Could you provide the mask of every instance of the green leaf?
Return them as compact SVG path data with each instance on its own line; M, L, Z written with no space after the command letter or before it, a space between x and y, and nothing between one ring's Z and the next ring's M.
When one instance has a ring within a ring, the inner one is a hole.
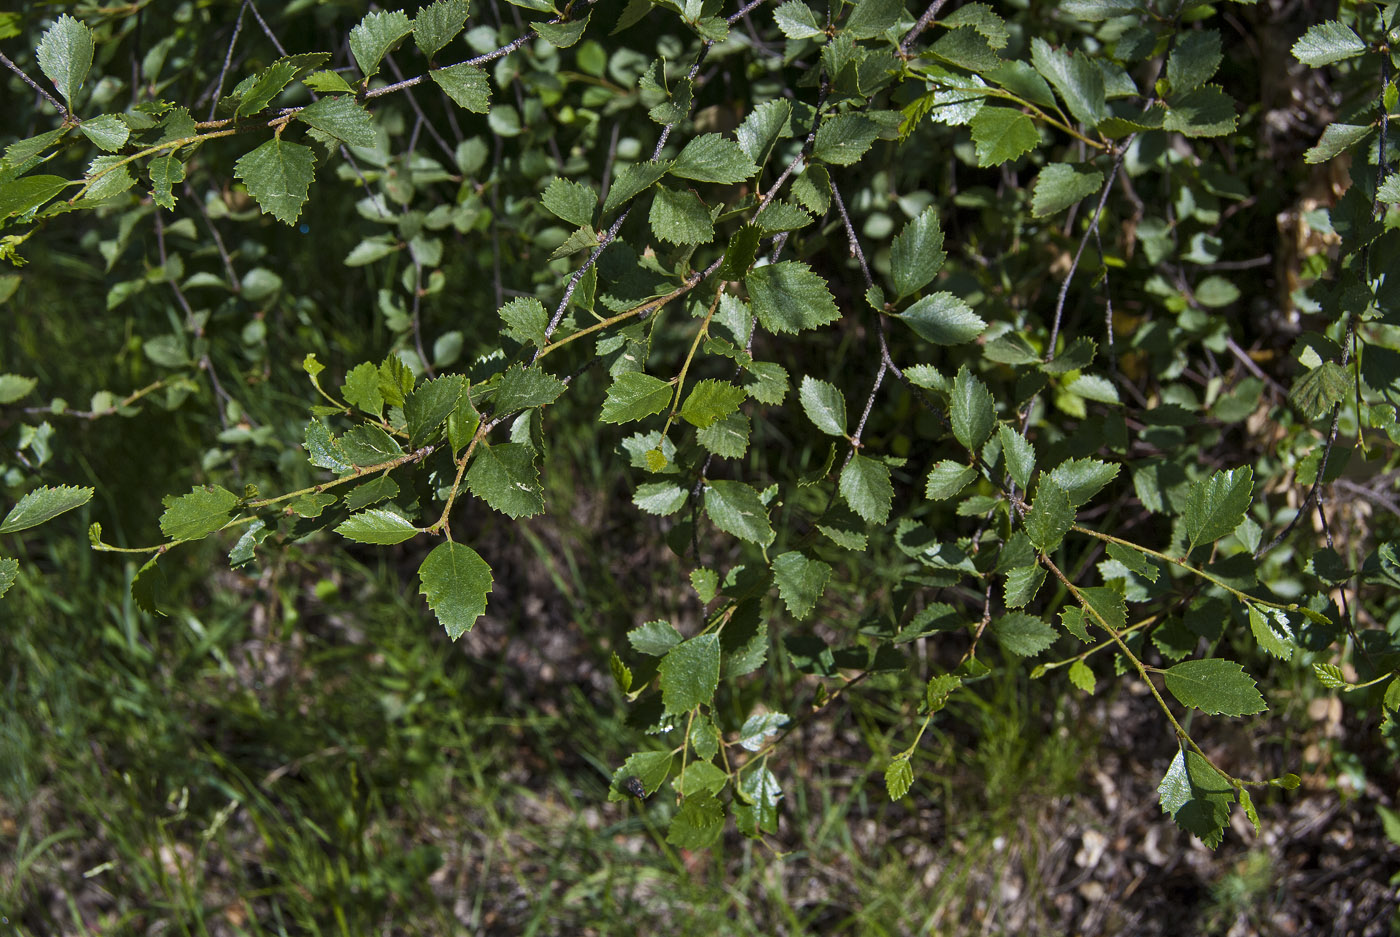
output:
M1040 142L1039 132L1031 118L1018 110L1007 107L987 106L981 108L969 123L979 167L997 166L1020 157L1035 148Z
M718 587L718 575L713 569L695 569L689 574L690 582L702 604L708 605L715 597Z
M1209 658L1184 661L1164 671L1166 686L1175 698L1185 705L1210 714L1237 716L1249 715L1265 711L1267 707L1254 682L1238 663L1220 658Z
M106 151L113 152L121 148L126 142L130 134L127 124L115 115L108 114L85 120L78 128L93 144Z
M634 650L645 655L661 657L683 642L684 638L669 622L662 620L653 620L629 631L627 637Z
M700 705L711 705L719 681L721 653L719 635L711 633L697 636L681 643L667 651L658 666L658 678L666 711L673 714L685 713Z
M669 170L672 175L697 181L730 184L742 182L756 173L758 168L738 143L711 132L692 138L683 149Z
M605 423L623 423L636 421L661 411L671 402L673 391L671 384L641 372L625 372L617 378L608 390L599 420Z
M959 297L949 292L938 292L920 299L902 313L896 316L922 338L932 343L944 345L960 344L973 340L986 329L986 323Z
M884 777L888 795L891 801L897 801L907 794L913 782L913 774L908 752L901 752L895 756L887 766L884 773Z
M1031 61L1037 71L1055 88L1076 120L1092 128L1107 116L1105 84L1103 74L1093 61L1081 52L1070 55L1053 49L1046 41L1036 36L1032 41Z
M495 445L479 444L465 478L466 488L493 508L513 518L536 515L544 510L543 491L533 448L523 443L512 442Z
M846 433L847 414L844 396L838 388L826 382L807 376L800 383L799 398L804 411L813 424L824 433L835 436L844 437Z
M1198 754L1183 749L1179 751L1158 787L1159 802L1164 812L1172 817L1182 829L1195 835L1212 849L1223 840L1223 832L1229 821L1230 806L1234 799L1234 789L1227 779Z
M378 426L370 425L359 425L348 431L337 441L340 454L357 467L383 464L403 455L403 450L390 435Z
M1329 689L1340 689L1349 687L1349 683L1345 678L1340 667L1332 664L1314 662L1313 668L1318 681L1325 687Z
M588 226L592 224L593 214L597 207L598 197L597 192L585 184L556 177L551 180L542 197L543 206L552 213L564 220L579 226Z
M687 490L673 483L656 482L639 485L633 497L633 504L643 511L656 515L669 515L680 509L684 504L688 495Z
M457 105L473 113L486 114L490 112L490 86L485 72L479 67L465 62L444 68L432 69L429 73L433 80Z
M356 366L348 372L341 390L344 399L353 406L377 418L381 417L384 403L384 399L380 389L380 369L367 361Z
M290 226L296 221L307 198L308 190L314 176L314 154L310 148L296 144L283 142L279 137L274 137L239 159L234 166L234 176L242 180L262 210Z
M354 471L354 466L345 458L325 424L319 419L313 419L305 426L304 447L308 453L309 460L312 465L329 469L339 474L347 474Z
M800 204L818 216L823 215L829 210L831 199L831 188L829 175L826 169L819 164L809 164L803 172L791 183L791 195Z
M536 367L528 367L518 364L508 369L502 377L494 397L495 416L499 417L523 409L528 409L553 403L564 391L567 386L557 378Z
M905 12L903 0L858 0L846 21L842 30L843 34L856 39L867 39L879 37L898 23L900 18Z
M0 375L0 404L12 403L22 398L31 392L37 384L36 379L19 375L6 373Z
M940 23L951 30L963 26L970 26L984 37L992 49L1002 49L1008 44L1010 35L1005 20L993 11L992 7L982 3L969 3L961 6L951 13L940 18Z
M1292 54L1299 62L1314 68L1336 63L1360 55L1366 51L1366 44L1353 30L1336 20L1330 20L1310 27L1292 48Z
M1285 614L1282 610L1271 608L1265 610L1248 603L1248 615L1252 632L1259 646L1269 654L1283 660L1291 659L1294 646L1292 632Z
M1082 199L1099 191L1103 183L1102 173L1097 170L1082 170L1069 163L1051 163L1042 169L1034 183L1031 212L1033 217L1042 218L1064 210Z
M693 850L707 849L719 841L724 829L725 815L723 806L710 792L700 792L686 798L672 819L667 833L666 842L678 848Z
M754 380L745 380L744 386L748 394L757 401L774 406L781 404L786 397L789 389L788 373L781 366L773 362L753 361L743 366L748 376Z
M93 497L95 489L91 487L63 486L54 487L42 486L24 494L0 524L0 534L14 533L37 526L86 503Z
M1115 543L1108 543L1106 549L1108 555L1134 573L1151 582L1156 582L1161 570L1144 554L1130 547Z
M956 496L977 477L977 471L974 467L947 460L943 460L935 464L930 472L926 486L926 497L932 500L942 500Z
M1370 136L1376 129L1370 125L1359 125L1340 123L1331 123L1326 126L1317 144L1304 152L1304 162L1308 164L1318 164L1326 162L1352 148Z
M298 70L297 66L294 62L283 59L276 62L259 72L238 100L236 116L247 117L260 113L292 81Z
M9 557L0 557L0 597L4 596L9 590L17 578L19 565L17 559Z
M778 27L788 39L804 39L821 35L825 32L818 23L816 15L808 5L800 0L788 0L776 8L774 15Z
M1253 480L1252 469L1248 466L1226 471L1217 471L1207 479L1199 480L1192 484L1182 512L1184 528L1188 536L1191 550L1201 543L1210 543L1232 533L1242 520L1251 502Z
M750 296L753 311L762 326L771 333L793 333L826 325L840 318L840 312L825 280L804 263L793 261L785 261L753 269L745 276L744 281Z
M419 9L413 20L413 32L416 45L423 54L431 58L461 32L469 14L469 0L436 0L431 4Z
M1194 138L1221 136L1233 132L1236 126L1237 119L1232 98L1217 86L1208 85L1181 96L1173 96L1169 101L1169 109L1163 121L1163 128Z
M890 260L891 272L898 298L903 298L919 290L932 281L942 266L947 256L943 248L944 237L936 209L931 206L908 222L899 235L895 237L891 246ZM951 344L956 342L939 342L945 344Z
M302 79L302 83L311 90L318 93L351 94L356 93L354 87L338 74L328 70L321 70L308 75Z
M740 730L740 745L748 751L756 752L763 748L768 739L778 734L781 729L792 720L783 712L765 712L752 714L744 722Z
M58 194L70 184L62 177L51 175L40 175L21 178L7 183L0 184L0 219L16 215L22 215L42 205Z
M194 487L190 493L179 497L168 496L162 500L166 508L160 519L160 527L164 535L171 540L194 540L201 539L223 527L230 519L231 514L239 502L238 496L219 486Z
M773 560L771 569L781 597L789 612L800 621L808 617L823 592L832 572L832 567L827 563L809 558L797 551L790 551L779 556Z
M92 63L94 48L92 32L86 25L66 14L59 16L43 36L36 49L39 67L72 108L77 94L84 82Z
M976 453L988 438L996 425L994 398L982 382L969 371L965 363L955 376L951 396L950 422L955 438L971 452Z
M767 159L772 148L787 126L791 118L792 106L787 100L780 98L765 102L753 108L736 131L736 139L742 151L756 165L762 165Z
M592 13L585 13L582 19L559 23L532 23L531 28L542 38L557 48L568 48L577 43L585 31Z
M1035 466L1036 454L1033 444L1024 436L1017 432L1004 422L998 425L998 434L1008 473L1014 482L1024 490L1029 490L1029 482Z
M680 792L685 797L701 793L717 794L728 782L729 774L713 764L705 761L692 761L686 768L683 778L677 778ZM704 719L695 719L692 728L709 721Z
M1093 672L1083 660L1075 660L1068 672L1068 677L1071 683L1082 691L1091 694L1095 691L1096 679Z
M738 412L727 415L713 424L699 429L696 435L697 441L709 451L723 458L741 458L747 450L749 441L750 425L748 417Z
M410 448L417 449L436 440L438 432L449 415L455 410L466 385L464 375L453 374L426 381L419 385L406 396L403 407Z
M1321 365L1297 376L1288 397L1308 421L1315 420L1327 413L1345 398L1350 388L1350 379L1345 369L1332 361L1324 361Z
M301 109L296 115L297 119L346 143L354 146L373 147L376 141L375 129L369 112L354 102L352 96L327 96Z
M603 209L604 215L609 215L636 196L650 187L669 171L672 165L671 161L640 163L626 166L618 173L607 193Z
M766 233L772 233L796 230L806 226L812 222L812 218L808 213L798 206L780 199L776 199L763 208L755 219L754 224Z
M613 775L609 792L609 800L615 802L627 800L632 796L624 786L629 778L635 778L641 782L645 794L650 795L659 789L669 775L673 762L672 753L663 751L655 751L634 754L628 757L624 763Z
M718 273L719 280L737 280L742 278L754 262L764 232L755 225L744 225L728 239L723 262ZM721 300L722 305L726 301L725 297L731 300L735 299L732 295L725 293Z
M1166 76L1172 95L1193 91L1202 85L1214 75L1222 60L1220 33L1213 29L1178 33L1175 44L1168 59L1166 70Z
M1010 612L993 621L991 629L998 641L1007 651L1022 657L1034 657L1050 647L1059 635L1053 627L1041 619L1021 612Z
M439 545L427 556L419 568L420 590L451 640L455 640L471 629L486 607L487 595L492 589L492 573L488 564L472 548L449 541Z
M704 496L704 504L707 515L718 528L742 539L763 546L772 543L775 534L769 520L767 510L755 489L741 482L722 480L708 481Z
M1047 571L1038 565L1010 569L1006 575L1004 590L1005 605L1012 609L1023 608L1033 600L1043 582Z
M776 777L767 766L763 765L742 775L736 790L741 802L735 802L734 807L736 826L749 835L756 835L759 830L771 833L777 832L778 806L783 794Z
M123 156L98 156L91 161L85 176L88 188L83 200L84 204L97 202L114 197L123 193L136 183Z
M350 48L358 66L366 78L371 77L377 73L383 57L413 31L413 25L403 11L368 13L358 25L351 29L349 36Z
M173 211L177 200L173 194L173 187L185 179L185 168L183 163L173 156L156 156L148 165L148 174L153 186L153 199L159 206Z
M399 492L398 484L386 474L375 478L355 488L346 495L344 505L346 509L352 512L357 511L376 503L396 497Z
M1043 553L1054 552L1075 520L1075 511L1067 492L1051 477L1043 476L1037 487L1034 503L1024 520L1025 529L1033 544Z
M846 166L856 163L868 151L879 134L880 126L863 114L847 113L833 116L823 121L818 129L812 152L812 158L836 165Z
M962 686L962 677L951 674L943 674L931 677L925 688L924 695L924 706L928 712L937 712L942 710L946 705L952 693ZM952 612L951 607L945 605L940 607Z
M970 26L950 29L928 47L926 54L953 66L980 74L996 69L1004 62L992 49L986 38Z
M842 470L839 485L840 492L850 507L867 523L884 524L888 518L892 502L893 492L888 465L857 452Z
M1089 458L1070 459L1059 465L1049 473L1049 477L1064 489L1068 496L1072 505L1079 507L1088 501L1100 490L1117 476L1119 469L1118 464L1110 464Z
M547 342L545 332L548 321L548 314L541 302L533 297L519 297L504 304L498 311L503 324L502 333L522 344L531 343L542 349Z
M736 410L747 396L743 389L725 381L713 380L706 380L698 383L692 390L680 410L681 417L696 427L707 427L717 422Z
M385 545L398 544L415 537L421 530L405 518L391 510L379 508L371 508L352 516L335 528L336 532L355 542Z
M650 225L657 238L675 244L703 244L714 239L715 233L710 211L699 197L689 190L675 190L661 185L656 192L650 211Z

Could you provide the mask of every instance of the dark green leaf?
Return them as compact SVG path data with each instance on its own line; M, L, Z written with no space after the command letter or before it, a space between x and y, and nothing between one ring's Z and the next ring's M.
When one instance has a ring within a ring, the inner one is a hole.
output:
M774 15L777 25L788 39L803 39L822 35L824 31L818 23L816 16L812 9L800 0L788 0L776 8Z
M542 349L547 342L545 334L548 322L548 314L539 300L532 297L519 297L504 304L498 311L503 324L502 332L522 344L532 343Z
M591 13L585 13L582 19L559 23L532 23L531 26L539 36L557 48L568 48L577 43L582 36L588 24Z
M1024 490L1028 490L1031 476L1035 466L1036 453L1034 447L1027 438L1014 430L1008 425L1003 423L998 425L998 434L1008 473L1014 482Z
M746 719L740 730L740 744L746 750L755 752L763 748L767 740L777 734L790 720L786 714L781 712L755 713Z
M882 462L858 453L847 464L840 474L839 490L849 506L867 523L884 524L888 518L893 498L893 490L888 466Z
M0 524L0 534L14 533L37 526L86 503L93 497L95 489L91 487L63 486L54 487L43 486L26 493L9 512Z
M879 134L879 125L863 114L848 113L832 116L823 121L818 130L811 157L835 165L845 166L854 164L868 151Z
M1235 129L1237 121L1233 99L1216 85L1208 85L1181 96L1173 96L1169 101L1169 110L1163 122L1164 129L1181 133L1189 137L1213 137L1228 134Z
M744 154L756 165L763 165L777 139L781 136L791 117L792 107L787 100L780 98L760 104L749 113L736 131L737 142Z
M964 300L950 292L938 292L920 299L897 317L908 325L920 337L935 344L948 345L960 344L973 340L985 330L987 324L974 313Z
M657 238L675 244L703 244L714 239L715 233L710 211L699 197L689 190L674 190L661 185L657 190L652 203L649 220L653 231Z
M1291 660L1293 649L1293 635L1285 613L1279 609L1272 608L1262 609L1251 604L1248 607L1248 615L1252 632L1260 647L1271 655L1283 660Z
M797 551L790 551L779 556L773 560L771 568L781 597L789 612L800 621L810 614L821 595L832 572L831 566L819 560L814 560Z
M383 57L413 31L413 25L403 11L370 12L350 31L349 40L351 51L362 73L368 78L377 73Z
M0 184L0 218L23 214L46 203L69 185L68 180L52 174L26 177L6 183Z
M147 171L153 187L153 200L162 207L168 210L173 210L177 201L173 193L173 187L185 179L185 166L175 156L157 156L150 161Z
M377 418L381 416L384 403L384 399L380 389L380 370L374 365L365 361L347 372L345 383L341 387L342 394L348 403Z
M807 376L800 383L799 398L804 411L813 424L823 432L830 435L844 437L846 433L846 404L843 393L832 384Z
M673 761L672 753L663 751L655 751L634 754L628 757L622 766L617 769L612 778L609 793L609 800L615 802L627 800L632 796L626 789L625 785L628 779L635 778L641 782L645 794L650 795L659 789L669 775Z
M1191 91L1201 86L1214 75L1222 59L1220 33L1213 29L1183 32L1179 34L1167 62L1166 75L1172 94L1179 94Z
M1007 107L986 106L980 109L969 123L979 167L997 166L1020 157L1038 145L1040 140L1039 133L1030 117L1017 110Z
M308 147L284 142L277 136L240 158L235 164L234 175L245 183L249 193L258 203L262 211L289 225L296 221L307 198L308 190L314 175L314 154Z
M66 14L61 14L44 34L36 49L39 67L72 108L77 94L85 80L92 63L94 46L91 30L83 23Z
M793 261L784 261L754 269L745 276L744 281L750 296L753 311L762 326L771 333L793 333L826 325L841 316L825 280L804 263Z
M586 226L591 225L598 198L597 193L588 185L556 177L551 180L542 197L543 206L552 213L573 225Z
M668 650L658 666L658 677L666 711L675 714L685 713L700 705L711 705L719 681L720 665L720 640L717 634L710 633L691 638Z
M490 112L490 86L485 72L478 67L465 62L444 68L432 69L429 73L433 80L457 105L473 113L486 114Z
M858 0L847 19L843 29L843 33L857 39L868 39L880 36L887 30L896 25L905 11L903 0Z
M489 566L473 549L461 544L446 541L435 548L419 567L420 590L452 641L471 629L486 607L486 598L492 587L492 574Z
M775 535L768 518L767 509L760 500L758 492L748 485L734 481L717 480L707 483L704 499L706 513L717 527L744 540L764 546L772 543Z
M723 805L710 792L701 792L686 798L672 819L667 834L667 843L682 849L697 850L706 849L718 842L723 832L725 817Z
M687 490L675 484L658 482L656 483L646 483L639 486L633 496L633 504L647 513L658 515L669 515L680 509L684 504L688 495Z
M94 144L105 151L113 152L121 148L126 142L130 134L127 124L115 115L110 114L87 119L79 126L79 130Z
M978 476L975 468L952 461L944 460L935 464L930 472L926 486L926 496L931 500L942 500L956 496Z
M1159 802L1164 812L1173 817L1178 826L1196 836L1213 849L1222 841L1224 829L1229 821L1230 806L1234 798L1234 789L1225 778L1204 759L1193 751L1179 750L1158 788Z
M1291 49L1294 57L1303 64L1316 68L1354 57L1366 51L1366 45L1352 29L1335 20L1330 20L1310 27Z
M1012 609L1023 608L1033 600L1046 576L1046 570L1037 565L1011 569L1006 576L1004 591L1005 606Z
M1058 636L1056 630L1041 619L1021 612L1010 612L993 621L991 629L998 641L1007 651L1022 657L1034 657L1050 647Z
M1240 716L1263 712L1267 707L1254 682L1238 663L1218 658L1183 661L1164 671L1167 689L1183 704L1210 714Z
M932 281L947 258L943 248L944 237L936 209L930 207L906 224L891 246L890 260L891 272L899 299L916 292ZM912 321L910 325L923 334ZM952 344L957 342L938 342L944 344Z
M544 510L543 491L533 448L523 443L510 442L491 446L484 443L478 444L472 463L465 476L466 488L493 508L513 518L538 514Z
M0 557L0 598L6 594L17 578L19 565L17 559L10 557Z
M624 167L617 175L607 193L603 209L604 215L611 215L614 211L657 182L672 166L671 161L634 164Z
M669 170L672 175L697 181L730 184L742 182L756 173L758 168L737 142L725 138L718 134L710 133L692 138L683 149Z
M1232 533L1242 520L1251 502L1253 479L1251 468L1247 466L1228 471L1217 471L1209 478L1193 482L1181 513L1191 549L1202 543L1210 543Z
M413 21L414 40L421 53L431 58L462 31L469 12L469 0L436 0L431 4L418 9Z
M567 386L557 378L536 367L527 367L517 364L508 369L501 378L494 399L495 415L499 417L519 410L542 406L554 402Z
M636 421L661 411L671 402L673 391L671 384L640 372L625 372L619 376L608 390L599 420L605 423L623 423Z
M1354 147L1370 136L1375 130L1374 126L1340 123L1331 123L1326 126L1317 144L1306 151L1304 155L1304 163L1317 164L1329 161L1344 152Z
M403 450L391 436L378 426L370 425L359 425L346 432L337 442L341 455L357 467L380 465L403 455Z
M952 29L941 36L927 49L926 54L953 66L980 74L996 69L1003 61L992 49L987 39L972 27L966 26Z
M710 426L734 412L747 396L743 389L727 382L716 380L706 380L698 383L692 390L680 410L681 417L693 425L701 428Z
M1102 173L1096 170L1082 170L1069 163L1052 163L1043 168L1034 182L1031 212L1033 217L1045 217L1063 210L1092 194L1099 192L1103 183Z
M298 119L350 145L366 147L373 147L377 138L370 113L354 102L351 96L327 96L303 108L296 115Z
M232 512L239 502L238 496L219 486L195 487L190 493L179 497L167 496L163 501L166 508L160 519L161 532L170 540L191 540L200 539L220 529L229 521Z
M963 365L954 379L951 397L950 421L955 438L971 452L975 454L989 437L996 424L994 399L986 386Z
M1106 96L1103 74L1093 62L1081 52L1071 55L1054 49L1040 37L1032 39L1032 63L1037 71L1055 88L1076 120L1091 128L1095 126L1107 115Z
M628 632L628 641L636 652L643 654L660 657L665 655L673 648L682 643L684 638L669 622L661 620L652 620Z
M1042 476L1037 488L1034 502L1024 521L1026 532L1035 546L1043 553L1054 552L1075 520L1075 511L1068 494L1051 476Z
M388 545L401 543L412 538L422 531L404 517L390 510L381 508L371 508L352 516L335 528L337 533L355 542Z
M1110 464L1089 458L1070 459L1059 465L1049 473L1049 477L1065 490L1073 506L1078 507L1090 500L1094 495L1117 476L1119 469L1118 464Z
M398 484L391 478L384 474L360 485L347 494L345 498L345 508L351 512L358 511L371 505L397 496L399 492Z
M438 378L423 382L407 395L403 404L404 413L410 438L409 442L410 448L415 449L435 440L438 431L448 416L456 409L459 398L465 389L465 378L461 375L445 375Z

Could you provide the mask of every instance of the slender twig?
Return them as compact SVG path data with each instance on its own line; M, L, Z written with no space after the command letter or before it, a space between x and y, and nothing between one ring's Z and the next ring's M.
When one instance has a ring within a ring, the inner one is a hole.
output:
M32 79L5 55L0 52L0 64L3 64L17 75L56 109L65 122L72 118L67 108Z
M940 10L945 4L947 0L933 0L916 23L905 36L900 44L900 54L907 57L914 41L936 18Z
M213 95L208 120L214 120L226 77L231 66L234 50L242 29L244 15L252 0L243 0L240 9Z

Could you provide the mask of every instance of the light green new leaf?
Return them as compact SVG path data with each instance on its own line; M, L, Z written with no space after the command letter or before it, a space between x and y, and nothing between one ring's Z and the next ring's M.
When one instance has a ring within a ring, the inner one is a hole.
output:
M800 620L809 616L832 574L832 567L823 561L810 559L798 551L790 551L779 556L773 560L771 568L782 599L790 613Z
M862 114L846 113L830 117L822 122L817 132L811 157L831 164L844 166L854 164L869 150L880 131L879 124Z
M12 403L22 398L32 391L37 383L36 379L25 376L6 373L0 375L0 404Z
M564 391L567 386L557 378L536 367L528 367L518 364L508 369L501 378L494 399L495 416L499 417L521 409L528 409L553 403Z
M86 25L66 14L59 16L43 36L36 50L38 63L42 71L68 103L70 110L91 66L94 50L94 43L91 31Z
M381 508L371 508L351 516L335 528L336 532L349 539L356 542L383 545L397 544L409 540L421 532L419 528L403 517L393 511Z
M125 122L115 115L108 114L85 120L78 128L95 145L108 152L113 152L121 148L126 142L130 134L130 130Z
M597 192L591 187L585 184L556 177L551 180L542 197L542 202L545 208L556 216L577 226L591 226L598 199Z
M607 193L603 209L604 215L610 215L617 209L654 184L669 171L672 165L671 161L637 163L624 167L617 175Z
M278 137L274 137L240 158L234 165L234 176L242 180L262 211L289 225L295 223L306 200L309 187L314 177L314 155L311 149L302 145L284 142Z
M715 233L710 211L699 197L689 190L675 190L661 185L657 190L652 203L649 219L651 227L657 238L671 243L691 245L707 243L714 239Z
M1222 841L1235 791L1227 779L1196 752L1180 749L1158 787L1159 802L1164 812L1173 817L1178 826L1198 837L1206 845L1213 848Z
M1092 670L1083 660L1075 660L1068 672L1068 677L1071 683L1082 691L1092 695L1096 685L1096 679Z
M977 470L970 466L947 460L943 460L935 464L930 472L926 485L926 497L932 500L942 500L956 496L977 477Z
M825 280L804 263L793 261L784 261L753 269L743 278L750 296L752 309L762 326L771 333L793 333L826 325L840 317L840 313Z
M232 512L239 502L238 496L219 486L194 487L190 493L179 497L167 496L162 500L166 508L159 521L162 532L170 540L191 540L200 539L218 530L228 522Z
M410 448L415 449L435 440L438 431L448 416L456 409L458 401L466 386L465 376L458 374L440 376L420 384L406 396L403 406L408 431Z
M1082 170L1069 163L1051 163L1042 169L1034 183L1031 212L1033 217L1042 218L1064 210L1082 199L1099 191L1103 183L1103 174L1097 170Z
M557 48L568 48L577 43L585 31L591 16L591 12L586 14L580 19L559 23L532 23L531 28L542 38Z
M469 111L480 114L490 113L490 85L485 72L479 67L465 62L445 68L432 69L429 73L433 80L457 105Z
M337 94L355 94L355 88L336 72L327 70L312 72L302 79L302 83L311 90L318 93Z
M743 389L725 381L715 380L706 380L698 383L692 390L680 410L681 417L695 426L701 428L710 426L734 412L747 396Z
M350 47L357 64L367 79L377 73L383 57L413 31L413 25L405 13L401 10L369 13L350 31L349 38Z
M932 343L944 345L955 345L973 340L985 330L986 322L975 314L964 300L950 292L939 292L921 298L897 317L922 338Z
M704 495L704 504L707 515L718 528L742 539L763 546L772 543L775 533L769 521L767 510L755 489L744 483L725 480L716 480L708 483Z
M1067 493L1052 477L1043 476L1037 487L1034 503L1024 519L1025 530L1031 541L1041 552L1048 553L1056 549L1075 520L1075 511Z
M366 147L373 147L377 139L371 116L367 110L355 103L353 97L341 95L325 97L301 109L296 115L299 120L350 145Z
M484 613L488 594L492 588L492 573L488 564L471 547L446 541L435 548L419 566L421 593L449 636L454 641L472 628L478 618Z
M697 636L685 641L669 650L658 664L658 676L666 712L674 714L684 714L699 705L711 704L719 681L721 652L719 634L710 633Z
M415 43L421 52L430 58L443 48L462 31L469 13L469 0L436 0L431 4L419 9L413 20L413 30Z
M692 138L683 149L669 170L672 175L697 181L730 184L742 182L756 173L759 169L738 143L711 132Z
M955 438L971 452L975 453L989 437L996 424L994 399L985 385L969 371L965 363L955 376L951 396L950 422Z
M908 753L902 752L895 756L887 766L884 773L884 777L888 795L891 801L897 801L907 794L913 782L913 774L909 759Z
M1202 85L1214 75L1222 60L1221 39L1219 31L1212 29L1179 33L1167 63L1166 76L1172 94L1180 94L1194 90Z
M1366 51L1366 44L1352 29L1336 20L1330 20L1310 27L1291 49L1294 57L1303 64L1316 68L1354 57Z
M91 487L63 486L54 487L42 486L24 494L0 524L0 534L8 534L35 527L88 502L93 496L95 489Z
M889 468L884 462L856 453L842 470L839 483L839 490L849 506L863 519L869 523L884 524L888 518L892 502L893 492Z
M1022 657L1034 657L1050 647L1056 639L1058 634L1053 627L1037 617L1021 612L1010 612L993 621L991 629L998 641L1007 651Z
M384 398L380 390L380 375L378 367L368 361L357 365L347 373L341 392L346 402L379 419L382 414Z
M824 31L818 23L815 13L808 5L800 0L788 0L776 8L774 12L775 20L779 28L788 39L804 39L822 35Z
M807 376L800 383L799 398L804 411L813 424L823 432L830 435L844 437L846 433L847 414L844 396L839 389L829 383Z
M1191 549L1202 543L1211 543L1233 532L1243 519L1251 501L1253 479L1251 468L1247 466L1227 471L1217 471L1208 478L1196 481L1191 486L1181 513Z
M606 423L623 423L636 421L661 411L670 403L673 393L672 386L667 382L641 372L625 372L617 378L608 390L599 420Z
M465 479L466 488L493 508L513 518L536 515L544 510L543 491L533 449L524 443L512 442L492 446L480 442Z
M908 222L899 235L895 237L891 246L890 267L898 298L903 298L921 289L931 281L941 268L947 256L943 248L944 238L936 208L930 207ZM955 342L941 342L948 345Z
M684 504L688 496L687 490L673 483L655 482L639 485L633 497L633 504L641 510L654 515L669 515L680 509Z
M1039 133L1031 118L1018 110L1008 107L987 106L980 109L969 123L979 167L997 166L1020 157L1036 147L1040 141Z
M1035 466L1036 454L1033 444L1024 436L1002 422L998 427L998 434L1008 473L1014 482L1024 490L1029 490L1029 482Z
M1220 658L1185 660L1164 671L1166 686L1176 699L1185 705L1210 714L1236 716L1251 715L1268 709L1254 682L1238 663Z
M6 594L17 578L19 565L17 559L10 557L0 557L0 599Z
M1031 61L1037 71L1055 88L1076 120L1092 128L1107 116L1106 93L1103 73L1082 51L1071 55L1054 49L1040 37L1032 39Z

